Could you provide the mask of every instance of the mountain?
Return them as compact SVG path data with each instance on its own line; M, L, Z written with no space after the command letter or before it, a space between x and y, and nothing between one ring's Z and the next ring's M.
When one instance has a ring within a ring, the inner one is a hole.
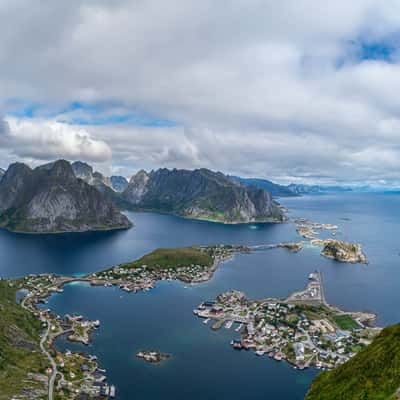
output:
M80 161L75 161L77 162L72 163L72 168L76 177L81 179L90 185L95 187L102 192L107 190L107 188L112 189L111 180L107 177L98 172L94 172L92 167L88 164Z
M344 364L329 372L323 372L316 377L307 394L305 400L365 400L369 399L384 400L396 399L396 393L400 386L400 323L386 328L377 336L369 346Z
M112 188L117 192L122 192L127 188L128 184L129 183L125 177L121 176L111 176L110 179Z
M287 188L294 193L298 195L307 194L319 193L330 192L345 192L352 191L352 188L345 186L337 186L329 185L331 186L318 185L296 184L293 183L289 185L288 184Z
M298 194L289 189L287 186L281 185L268 180L256 178L243 178L236 176L228 176L232 180L241 183L247 186L254 186L260 189L266 190L268 192L274 197L290 197L297 196Z
M322 191L321 187L316 185L296 184L291 184L286 187L295 194L299 195L313 193L318 193Z
M122 214L115 207L104 195L81 179L77 179L70 163L64 160L61 160L38 167L33 170L26 165L21 163L11 164L0 183L0 226L10 230L37 233L45 233L75 231L77 232L93 230L124 229L131 226L129 220Z
M284 217L281 209L268 192L254 187L250 187L234 182L222 173L205 169L189 170L176 170L161 169L148 173L142 170L132 177L127 188L123 193L124 199L139 209L169 213L190 218L208 220L227 223L245 223L255 221L282 221Z

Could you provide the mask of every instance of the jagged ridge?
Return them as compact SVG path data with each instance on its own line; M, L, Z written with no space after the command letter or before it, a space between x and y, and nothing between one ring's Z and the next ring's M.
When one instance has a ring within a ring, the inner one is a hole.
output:
M0 183L0 225L10 230L36 233L116 229L128 228L132 225L127 218L116 209L114 205L101 194L96 188L89 185L81 179L77 179L69 162L60 160L53 163L44 165L33 170L24 164L18 163L13 164L9 167Z
M227 223L243 223L257 221L284 220L283 214L278 204L274 201L269 193L264 190L253 187L249 187L233 182L224 174L204 169L192 170L161 169L148 173L142 170L132 177L127 188L123 194L124 199L140 209L151 210L169 213L191 218L204 219Z

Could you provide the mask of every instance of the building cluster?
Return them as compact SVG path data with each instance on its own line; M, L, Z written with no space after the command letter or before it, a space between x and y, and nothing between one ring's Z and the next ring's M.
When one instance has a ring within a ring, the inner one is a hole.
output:
M296 367L301 369L311 366L326 369L332 368L345 362L352 357L368 343L371 333L367 328L360 327L350 331L346 331L339 328L334 321L334 315L328 308L321 306L303 305L279 300L249 301L241 291L229 291L218 296L215 301L205 301L193 312L198 316L210 320L224 321L226 327L236 323L242 326L240 339L232 340L232 346L236 349L250 349L260 356L265 354L279 361L286 360Z

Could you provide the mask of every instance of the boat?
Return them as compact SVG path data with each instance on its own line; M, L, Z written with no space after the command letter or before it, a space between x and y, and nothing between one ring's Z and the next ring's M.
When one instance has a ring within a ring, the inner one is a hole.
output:
M204 320L203 323L206 324L210 321L210 318L208 318Z
M230 329L232 327L233 323L233 321L227 321L225 325L226 330L227 329Z
M262 350L258 350L254 353L258 356L261 356L265 354L266 353Z
M243 325L242 322L236 329L235 327L235 331L239 332L241 329Z

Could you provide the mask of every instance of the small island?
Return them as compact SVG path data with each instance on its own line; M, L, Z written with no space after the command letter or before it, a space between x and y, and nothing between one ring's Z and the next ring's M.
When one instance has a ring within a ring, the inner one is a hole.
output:
M336 240L331 239L323 240L319 239L315 239L310 242L314 245L322 246L321 254L326 257L333 259L340 262L355 263L359 263L366 264L368 263L366 255L363 253L361 245L356 243L352 243Z
M169 359L172 355L167 353L163 353L159 351L155 350L150 350L146 351L142 350L135 355L139 358L142 359L146 362L152 364L159 364L163 361Z

